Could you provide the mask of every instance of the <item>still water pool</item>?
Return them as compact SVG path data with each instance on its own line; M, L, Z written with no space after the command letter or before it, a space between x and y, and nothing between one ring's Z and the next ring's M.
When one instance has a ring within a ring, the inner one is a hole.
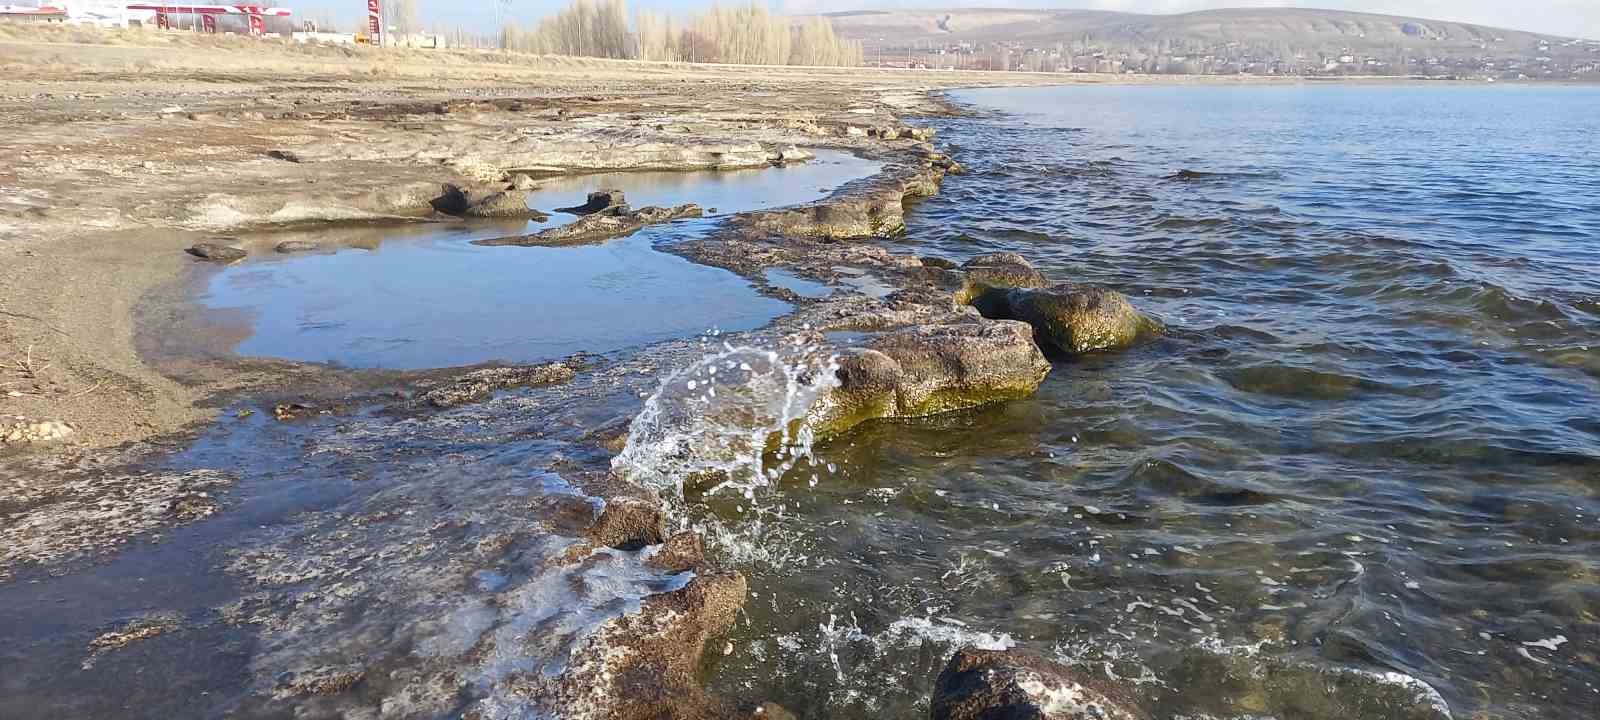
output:
M707 232L718 215L813 201L845 183L875 173L879 164L837 151L823 151L811 162L761 170L611 173L547 180L529 199L534 207L552 213L545 222L484 222L293 234L293 239L314 241L337 252L256 258L208 275L200 299L206 307L245 318L251 332L235 349L239 354L362 367L413 369L466 365L489 361L528 362L563 357L579 351L603 353L696 334L709 329L740 331L758 327L788 310L789 304L760 295L744 280L724 270L697 265L657 248ZM474 240L526 233L572 221L573 216L553 210L582 205L588 192L602 188L623 189L632 206L700 204L712 217L657 226L605 244L574 247L479 247Z

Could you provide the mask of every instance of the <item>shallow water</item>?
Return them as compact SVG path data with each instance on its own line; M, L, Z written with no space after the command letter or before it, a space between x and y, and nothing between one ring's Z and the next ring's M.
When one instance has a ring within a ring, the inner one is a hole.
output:
M535 223L476 222L458 225L387 228L319 234L296 233L295 238L327 243L338 252L256 257L208 276L199 301L213 310L247 318L251 333L235 348L240 354L363 367L411 369L465 365L489 361L530 362L567 356L576 352L608 352L696 334L711 327L735 332L761 326L790 308L786 303L760 295L746 281L726 271L694 264L656 248L706 232L716 218L674 222L600 245L573 247L479 247L471 241L529 232L570 222L574 217L554 210L583 204L587 193L600 188L622 188L633 206L696 204L721 214L813 201L840 185L876 172L878 163L835 151L820 151L815 161L762 170L612 173L547 180L529 203L552 213L550 221Z
M713 677L715 688L748 698L776 697L807 717L923 717L936 666L954 642L1021 646L1130 680L1159 716L1397 717L1396 700L1431 686L1457 717L1585 718L1600 702L1600 313L1600 91L1593 88L1342 87L1075 88L965 91L955 97L996 114L947 123L940 136L971 170L910 212L904 249L962 260L980 252L1018 250L1054 279L1112 284L1172 327L1169 338L1123 353L1058 363L1035 399L927 422L877 424L817 452L840 472L814 489L794 478L785 485L782 536L795 560L755 573L749 624Z

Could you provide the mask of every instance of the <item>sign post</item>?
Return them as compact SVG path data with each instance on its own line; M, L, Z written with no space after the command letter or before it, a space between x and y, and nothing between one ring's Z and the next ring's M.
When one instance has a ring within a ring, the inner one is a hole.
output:
M369 37L374 45L382 46L384 29L382 15L381 0L367 0L368 20L368 31Z

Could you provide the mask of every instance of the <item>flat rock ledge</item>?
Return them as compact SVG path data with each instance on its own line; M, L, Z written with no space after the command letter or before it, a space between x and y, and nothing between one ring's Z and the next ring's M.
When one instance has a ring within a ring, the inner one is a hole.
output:
M734 226L747 233L838 240L892 236L905 232L904 207L905 200L936 195L945 175L961 173L961 167L949 157L926 148L918 148L915 158L886 166L879 175L849 184L826 200L794 208L740 214L733 219Z
M539 365L487 368L471 371L450 380L442 385L425 390L417 396L419 402L437 408L447 408L480 402L490 397L494 392L515 387L533 387L565 382L575 377L577 372L570 362L554 362Z
M569 246L598 243L632 234L647 226L680 219L701 217L703 212L699 205L691 203L671 208L648 207L611 214L600 212L585 215L569 224L532 234L474 241L473 244L483 246Z
M997 651L966 648L956 653L938 677L933 694L931 717L935 720L1140 720L1144 718L1118 689L1097 678L1076 673L1059 664L1015 650Z

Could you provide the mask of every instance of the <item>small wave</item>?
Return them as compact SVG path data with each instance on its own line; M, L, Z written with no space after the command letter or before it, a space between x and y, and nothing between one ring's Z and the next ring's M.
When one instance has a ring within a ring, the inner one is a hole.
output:
M1187 169L1181 169L1164 177L1165 180L1183 182L1210 181L1234 179L1281 179L1282 174L1276 171L1237 171L1233 172L1215 171L1202 171Z
M1161 459L1141 462L1128 474L1128 480L1133 484L1150 488L1161 496L1176 495L1196 504L1228 507L1262 505L1276 501L1280 497L1275 494L1251 488L1237 486L1202 476L1168 460Z
M1219 375L1233 387L1245 392L1297 399L1322 400L1346 400L1371 392L1396 392L1395 388L1383 383L1336 373L1272 364L1224 370Z

